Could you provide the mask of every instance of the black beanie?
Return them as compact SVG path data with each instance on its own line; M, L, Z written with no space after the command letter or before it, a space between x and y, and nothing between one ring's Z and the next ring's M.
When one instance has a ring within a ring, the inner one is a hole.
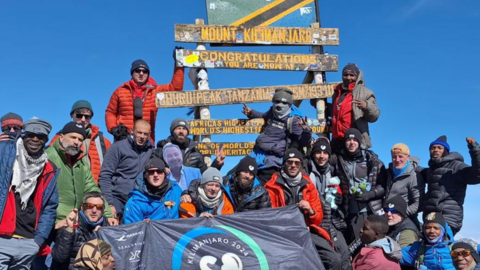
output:
M142 67L146 69L149 73L150 72L148 64L143 60L139 59L133 62L131 67L130 74L133 74L133 71L138 68Z
M407 217L407 204L405 200L399 195L398 195L391 198L385 202L385 208L395 209L396 211L404 217Z
M156 168L162 170L166 169L165 168L165 163L159 158L155 156L152 156L154 157L150 158L146 165L145 170L148 170L152 168Z
M311 154L312 155L319 151L323 151L329 154L330 157L332 152L332 151L329 141L328 143L328 139L319 138L313 145L312 147Z
M351 72L356 76L360 75L359 74L359 69L356 64L352 63L348 63L344 68L342 72L342 76L345 72L349 71Z
M303 154L298 150L294 148L291 148L286 151L284 156L283 163L285 163L288 159L293 158L297 158L303 161Z
M68 122L63 128L61 132L64 135L70 133L77 133L82 135L85 140L86 136L86 131L83 125L74 123L75 122Z
M446 222L443 216L440 212L432 212L425 216L424 221L424 226L429 223L433 222L437 223L443 227L446 231Z
M344 136L345 141L350 138L353 138L356 139L361 145L363 140L362 138L362 135L359 130L354 128L349 128L345 133L345 138Z
M176 127L182 126L186 128L188 132L189 135L190 133L190 127L188 123L185 119L181 118L176 118L171 122L170 131L171 136Z
M242 159L241 159L236 168L235 173L244 172L250 172L254 174L256 177L257 173L258 167L255 159L249 156L247 156Z

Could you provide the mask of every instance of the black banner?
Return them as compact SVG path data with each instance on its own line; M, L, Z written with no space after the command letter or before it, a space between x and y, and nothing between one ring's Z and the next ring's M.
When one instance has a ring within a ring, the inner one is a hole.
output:
M290 207L255 211L215 217L210 219L206 218L197 218L157 221L148 223L142 222L114 227L106 227L99 230L100 238L111 244L113 255L116 260L116 270L164 269L183 270L187 269L216 270L225 270L256 269L260 270L287 269L325 269L313 245L302 214L296 206Z

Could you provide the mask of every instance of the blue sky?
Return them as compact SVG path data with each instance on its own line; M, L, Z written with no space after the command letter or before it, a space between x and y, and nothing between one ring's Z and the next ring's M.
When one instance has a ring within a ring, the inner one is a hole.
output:
M389 148L397 142L404 142L410 147L412 154L419 157L423 166L428 166L428 144L442 134L447 135L452 151L459 151L466 159L466 163L471 164L464 137L473 136L480 140L479 114L480 85L477 81L480 70L480 37L477 30L480 25L480 0L451 1L447 0L355 1L320 0L322 27L340 28L340 46L324 47L328 53L338 55L340 69L349 62L354 62L363 70L367 86L375 92L382 113L378 122L370 126L375 151L386 164L390 161ZM175 23L193 24L196 18L206 18L205 0L152 1L101 0L67 1L0 1L0 29L2 36L0 43L0 91L2 96L1 115L10 111L18 113L26 119L36 116L50 121L58 132L68 120L71 106L76 100L87 99L92 103L95 113L92 123L99 125L106 133L104 112L111 95L120 84L128 80L131 61L141 58L149 64L152 76L159 83L170 82L173 68L172 51L175 45L194 48L196 44L175 44L173 31ZM305 72L248 71L244 70L209 70L211 89L294 84L301 83ZM467 193L464 226L459 235L480 240L480 232L476 229L480 219L474 208L480 201L480 186L470 186ZM170 120L180 116L186 117L187 108L158 110L156 139L168 137ZM242 105L212 106L212 119L242 118ZM238 51L310 53L309 47L249 47L220 49ZM213 137L213 141L254 141L255 135L225 135ZM300 107L310 118L316 114L307 101ZM331 72L326 75L329 82L341 81L340 72ZM268 110L269 103L251 104L254 109L264 111ZM185 90L193 89L191 82L186 77ZM230 167L239 158L229 158L226 167Z

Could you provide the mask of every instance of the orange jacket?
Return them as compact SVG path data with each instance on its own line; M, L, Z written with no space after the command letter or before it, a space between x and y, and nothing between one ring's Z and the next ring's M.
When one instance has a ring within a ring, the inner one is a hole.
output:
M112 129L122 123L128 128L131 133L134 123L134 104L133 106L134 95L133 90L129 84L129 81L118 87L112 95L108 104L105 117L107 129L111 133ZM184 68L175 68L172 80L169 84L161 85L157 85L151 76L150 78L155 84L147 88L143 104L143 119L150 123L151 127L151 139L155 142L155 126L157 113L156 100L156 95L158 92L173 91L178 91L183 90L184 80Z
M91 172L93 176L96 183L98 184L98 180L101 169L102 163L101 161L109 148L111 146L111 142L101 134L98 127L90 124L91 133L90 134L90 142L88 147L88 151L87 155L89 159ZM58 132L52 139L49 146L52 146L55 141L60 137ZM102 149L97 149L97 142L101 148ZM100 155L103 157L100 159ZM103 142L101 141L103 137ZM83 144L82 147L83 150Z
M198 217L202 212L200 206L198 208L193 202L191 203L182 203L179 210L180 214L180 218L185 218ZM225 192L223 192L223 197L222 201L221 206L222 209L220 214L214 211L212 214L215 215L224 215L231 214L235 213L233 205L229 198Z
M328 232L322 228L318 226L323 220L323 211L319 197L318 193L314 185L310 179L306 174L302 173L303 179L309 182L302 190L303 200L307 201L315 212L315 215L309 215L305 210L304 213L306 223L310 230L314 232L327 240L332 243L332 241ZM269 192L272 208L282 207L286 206L285 201L284 191L282 185L276 182L278 177L279 173L275 173L270 180L266 183L265 188Z

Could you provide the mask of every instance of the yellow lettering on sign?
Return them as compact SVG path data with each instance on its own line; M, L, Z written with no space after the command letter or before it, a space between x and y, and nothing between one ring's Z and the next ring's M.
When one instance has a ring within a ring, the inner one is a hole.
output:
M249 28L245 28L244 31L244 41L247 42L251 42L250 33L251 33L251 29Z

